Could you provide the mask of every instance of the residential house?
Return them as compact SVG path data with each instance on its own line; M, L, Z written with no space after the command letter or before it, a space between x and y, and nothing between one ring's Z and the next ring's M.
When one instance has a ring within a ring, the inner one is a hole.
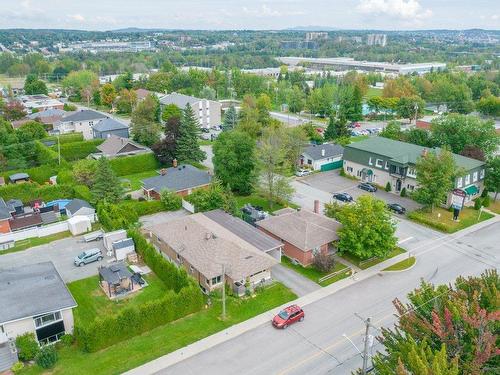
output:
M215 210L209 212L192 214L166 223L154 225L143 230L146 236L156 249L166 258L175 264L184 267L189 274L197 280L202 290L207 293L223 286L223 279L238 295L245 294L245 286L252 287L271 279L271 268L280 261L282 243L259 231L251 225L220 210Z
M43 221L41 213L30 212L32 213L28 213L14 216L10 221L10 227L13 232L43 225Z
M153 177L142 180L143 192L150 199L154 199L159 200L161 191L165 189L177 193L178 195L185 196L190 194L194 190L207 187L210 184L212 177L209 172L201 170L191 165L188 164L162 169L158 176Z
M0 288L0 298L2 302L0 310L0 352L6 341L13 340L18 336L27 333L33 333L40 344L52 343L58 341L62 335L73 332L74 323L72 310L77 304L51 261L42 263L30 264L11 268L1 269Z
M93 139L105 139L111 136L116 136L124 138L129 138L129 129L128 125L111 118L105 118L94 124L92 128L93 134Z
M108 158L113 158L123 156L133 155L152 152L150 149L135 142L127 138L123 138L115 135L110 135L100 146L99 144L96 148L101 152L93 154L92 153L92 157L97 158L104 156Z
M52 126L70 113L61 109L48 109L44 111L40 112L33 113L27 116L27 119L41 122L43 124L50 125Z
M142 88L140 88L136 90L135 91L137 99L137 101L141 101L145 99L145 98L151 94L153 94L153 92Z
M18 98L26 109L31 113L34 111L37 112L41 112L47 110L54 109L58 109L62 110L65 104L56 99L50 98L49 96L42 94L37 94L35 95L23 95Z
M74 199L65 206L66 213L69 218L76 216L85 216L90 219L92 223L96 221L95 209L86 201L81 199Z
M416 166L417 159L429 152L441 153L440 148L428 149L421 146L380 137L372 137L364 141L352 143L346 146L344 152L344 170L346 174L356 177L364 181L374 183L384 188L388 182L391 186L391 192L399 194L403 188L411 192L418 188ZM453 154L455 164L462 172L461 176L457 177L454 182L454 188L463 190L466 194L466 203L479 196L484 186L485 168L485 162L459 155ZM447 206L451 201L451 192L447 199Z
M319 171L324 171L336 169L342 167L342 159L344 148L340 145L332 143L327 143L319 145L309 145L302 153L300 159L300 166L308 166L314 170Z
M11 232L10 221L13 217L13 215L16 211L14 207L11 205L5 202L3 198L0 197L0 233L7 233Z
M30 178L29 174L25 173L16 173L9 176L9 179L11 183L16 183L14 184L27 182L31 179Z
M337 232L341 225L339 222L316 213L305 210L299 211L289 208L275 212L275 215L255 223L260 230L284 243L283 252L288 258L293 259L297 261L305 267L313 263L315 255L321 253L329 253L329 245L334 241L338 240Z
M160 98L160 103L162 108L167 105L173 104L182 109L183 109L189 104L191 106L195 116L198 120L200 127L205 128L210 128L214 126L220 126L222 122L221 119L221 104L218 102L206 99L202 99L173 92Z
M93 134L92 127L96 124L101 120L107 118L105 114L95 111L86 109L70 113L54 124L54 130L56 133L63 134L69 133L78 132L83 134L84 139L88 140L93 138Z

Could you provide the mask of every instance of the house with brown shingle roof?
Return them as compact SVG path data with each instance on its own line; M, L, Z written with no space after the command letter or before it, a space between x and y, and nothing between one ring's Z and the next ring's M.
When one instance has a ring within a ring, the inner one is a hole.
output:
M172 262L185 268L188 273L197 280L203 291L208 293L215 289L222 287L223 274L228 285L239 294L245 293L245 284L255 285L271 279L271 267L280 262L282 243L260 231L249 224L220 210L215 210L187 216L165 223L157 224L143 229L144 233L156 249Z
M108 158L112 158L122 156L134 155L144 153L148 153L152 152L150 149L135 142L127 138L125 138L115 135L111 135L100 145L96 147L100 152L92 155L95 159L104 156Z
M328 253L329 249L329 244L338 239L337 231L342 226L339 222L316 213L305 210L298 211L289 209L285 209L274 213L277 216L272 216L256 223L259 229L284 243L283 252L287 257L296 260L304 266L312 264L314 257L317 253Z

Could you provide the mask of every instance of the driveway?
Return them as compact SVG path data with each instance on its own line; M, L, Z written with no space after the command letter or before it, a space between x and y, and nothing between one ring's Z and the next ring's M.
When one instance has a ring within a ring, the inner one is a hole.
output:
M213 171L213 169L214 169L212 160L213 156L212 145L204 145L200 146L201 150L205 152L206 154L206 158L203 162L202 160L202 164L208 168Z
M144 227L149 227L154 225L168 222L185 216L189 215L189 212L183 209L175 211L166 211L140 217L139 220Z
M0 269L5 268L14 267L43 262L52 261L65 283L86 278L97 274L98 265L106 264L113 259L107 256L103 246L102 241L95 241L88 243L83 242L83 236L64 239L52 242L48 244L37 246L26 250L8 254L0 255ZM99 262L93 262L81 267L76 267L73 263L75 257L85 250L98 247L103 253L104 259Z
M398 203L407 209L407 211L412 211L421 208L421 205L414 201L408 198L403 198L398 195L387 192L379 188L376 193L369 193L358 188L359 181L340 176L340 170L335 170L326 172L316 173L308 176L297 180L297 181L323 191L331 194L345 192L351 195L355 200L360 196L366 194L373 194L378 198L388 203Z
M317 284L287 267L280 264L278 264L272 267L271 273L273 278L274 279L281 282L286 286L292 290L296 295L300 297L308 294L316 290L321 288L321 286Z

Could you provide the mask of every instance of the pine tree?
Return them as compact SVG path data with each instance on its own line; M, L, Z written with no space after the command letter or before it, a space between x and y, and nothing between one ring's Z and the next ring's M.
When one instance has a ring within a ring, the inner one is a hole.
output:
M334 140L336 137L336 127L335 122L333 117L330 117L328 125L324 133L324 139L328 141Z
M118 202L122 197L124 192L121 184L118 178L112 169L108 159L101 157L98 162L94 183L92 189L92 194L94 202L97 203L101 202L114 203Z
M177 140L177 159L184 162L188 161L199 162L203 161L206 157L206 153L199 148L198 138L200 131L198 122L190 105L188 103L183 111L179 132L179 136Z
M222 127L224 131L233 129L236 125L238 120L236 111L234 106L232 105L231 105L226 112L224 116L223 123Z

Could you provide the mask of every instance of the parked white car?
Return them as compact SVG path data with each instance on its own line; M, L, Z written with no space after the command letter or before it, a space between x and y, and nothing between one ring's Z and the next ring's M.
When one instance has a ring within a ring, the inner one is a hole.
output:
M304 169L300 169L295 172L295 176L300 177L306 176L310 174L311 172L310 170Z

